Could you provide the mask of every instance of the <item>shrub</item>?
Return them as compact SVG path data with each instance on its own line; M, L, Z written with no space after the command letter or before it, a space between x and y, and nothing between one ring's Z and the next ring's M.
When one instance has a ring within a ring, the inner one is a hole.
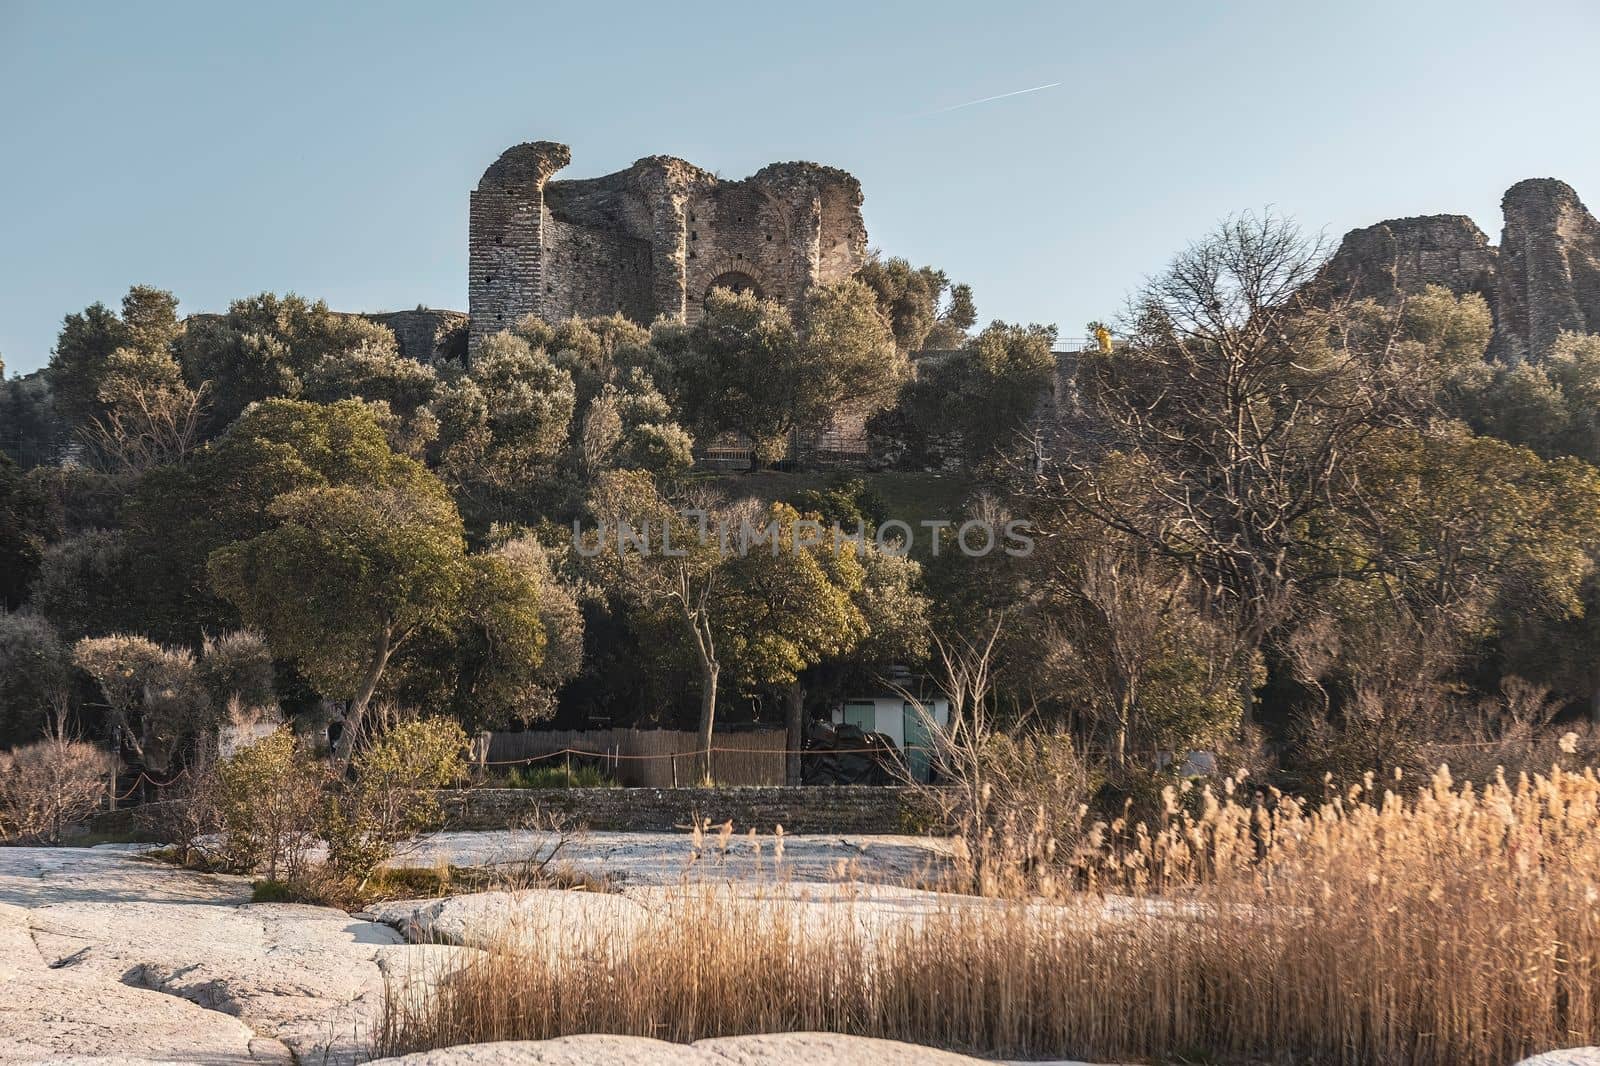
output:
M1040 732L1012 735L996 729L992 707L991 638L985 645L936 643L943 677L940 686L950 699L948 726L940 726L920 701L914 702L932 746L930 754L941 786L920 789L922 806L939 812L939 818L955 838L955 877L962 889L989 895L1012 895L1052 886L1059 869L1073 854L1083 827L1090 787L1088 770L1069 734Z
M112 762L109 754L92 745L68 738L58 729L44 740L0 754L0 834L17 840L59 843L65 830L95 811L105 793Z
M360 889L381 865L393 857L399 843L441 823L443 815L434 791L460 778L465 772L466 733L454 719L415 719L394 725L353 759L354 780L339 781L322 803L320 830L327 844L329 867L334 876Z
M305 898L294 884L286 881L270 879L252 882L251 903L287 903L304 902Z
M221 830L221 864L241 873L264 868L269 881L277 881L280 874L291 882L303 876L315 841L318 803L327 774L286 727L217 763L215 803Z

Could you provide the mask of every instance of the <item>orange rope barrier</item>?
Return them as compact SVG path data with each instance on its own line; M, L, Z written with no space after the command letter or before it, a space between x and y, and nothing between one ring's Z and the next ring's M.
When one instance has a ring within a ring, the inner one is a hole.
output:
M159 781L149 776L142 770L138 772L133 784L128 791L120 795L115 795L113 785L113 793L115 800L119 803L128 798L138 791L141 785L147 783L158 788L164 788L176 783L188 774L189 770L185 769L166 781Z

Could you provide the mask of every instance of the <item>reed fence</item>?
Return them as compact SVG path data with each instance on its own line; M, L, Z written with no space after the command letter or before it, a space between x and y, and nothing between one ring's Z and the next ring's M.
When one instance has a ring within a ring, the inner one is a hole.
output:
M694 784L697 737L693 731L617 729L602 730L545 730L521 732L494 732L489 735L487 762L490 767L520 764L561 763L596 765L625 786L666 788ZM711 752L711 779L724 785L784 785L786 732L771 730L716 735Z

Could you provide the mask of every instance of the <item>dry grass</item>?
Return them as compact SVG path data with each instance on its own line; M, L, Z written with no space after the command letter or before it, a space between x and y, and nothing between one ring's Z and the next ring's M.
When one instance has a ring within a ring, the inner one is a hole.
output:
M888 918L866 901L820 909L782 900L736 899L728 889L685 890L645 921L566 925L535 938L512 934L421 996L391 996L379 1043L389 1053L467 1042L593 1032L633 1033L679 1040L762 1031L833 1030L1017 1057L1070 1056L1099 1060L1199 1058L1304 1063L1501 1066L1531 1052L1600 1039L1600 783L1594 773L1553 772L1480 789L1453 786L1446 772L1406 799L1375 791L1370 781L1314 808L1285 797L1168 794L1169 821L1154 829L1116 824L1091 827L1081 848L1050 875L1018 870L1027 899L940 895L920 915Z

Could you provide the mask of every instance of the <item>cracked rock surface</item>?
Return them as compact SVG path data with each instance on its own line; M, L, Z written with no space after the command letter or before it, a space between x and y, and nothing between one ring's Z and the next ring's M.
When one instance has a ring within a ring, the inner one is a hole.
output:
M408 946L394 929L329 908L284 904L251 904L246 879L196 874L140 859L130 848L105 847L88 849L0 848L0 1062L91 1061L233 1063L354 1062L366 1057L367 1029L380 1007L386 975L403 984L411 968L429 961L435 971L449 948Z

